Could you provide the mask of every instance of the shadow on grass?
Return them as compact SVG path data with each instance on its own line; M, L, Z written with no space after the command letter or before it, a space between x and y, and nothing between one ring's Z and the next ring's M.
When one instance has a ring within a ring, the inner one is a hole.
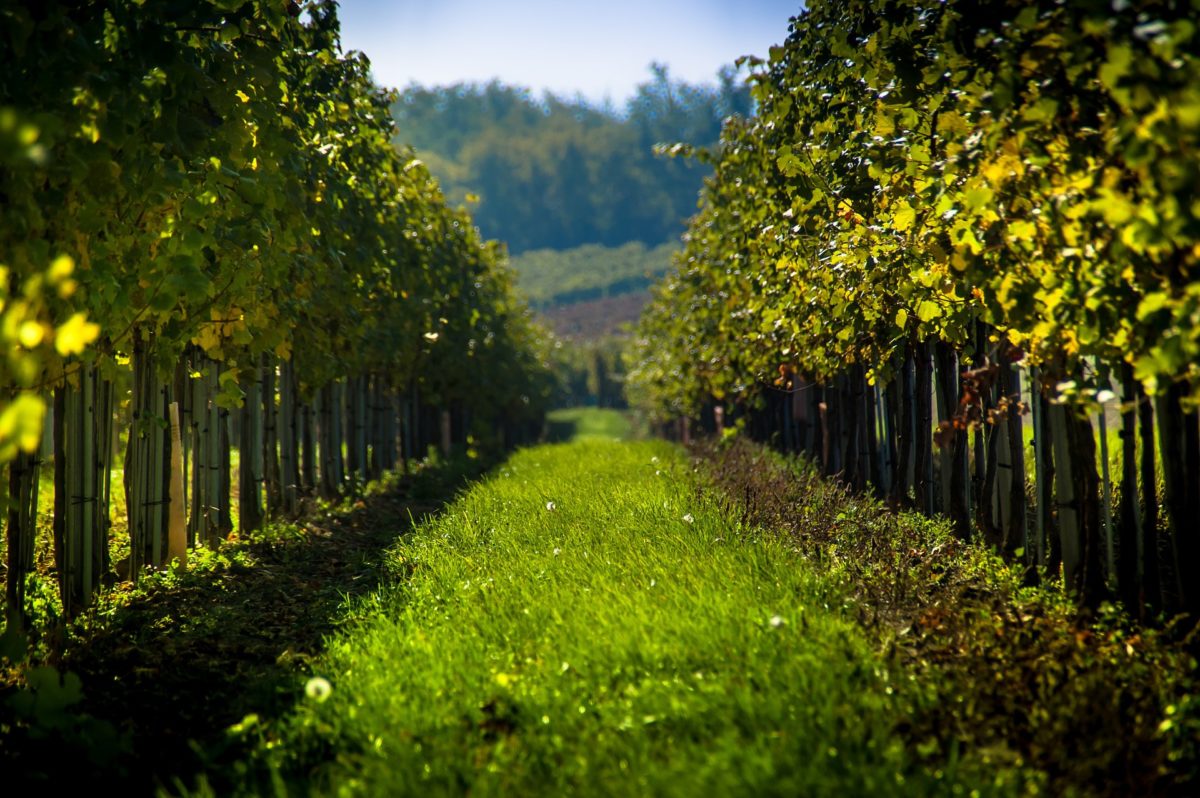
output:
M126 794L153 794L158 788L192 783L202 771L217 794L227 793L237 775L229 766L244 757L245 735L229 733L230 727L278 717L289 710L303 691L307 662L321 651L326 637L337 629L347 599L375 590L390 576L381 565L385 550L421 520L440 511L469 480L485 472L481 464L456 462L433 467L390 483L353 504L326 512L314 511L293 525L280 525L222 549L210 567L168 575L91 619L65 649L59 669L79 675L85 696L69 727L6 735L0 765L6 787L120 786Z
M566 442L575 438L578 430L578 421L573 419L571 420L547 420L545 437L547 442L553 443Z

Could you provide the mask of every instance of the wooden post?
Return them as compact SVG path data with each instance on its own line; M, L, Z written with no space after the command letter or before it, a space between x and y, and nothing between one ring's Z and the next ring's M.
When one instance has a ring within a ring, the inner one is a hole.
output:
M1159 554L1157 480L1155 423L1153 405L1138 382L1135 387L1138 397L1138 433L1142 443L1142 456L1140 471L1142 490L1141 536L1139 540L1139 551L1142 567L1139 577L1139 602L1144 617L1149 616L1148 607L1152 606L1156 610L1163 610L1163 596Z
M279 383L280 403L278 426L278 434L280 458L281 500L282 510L286 517L295 517L299 511L299 477L296 415L296 385L294 364L289 360L281 362Z
M263 437L263 468L266 503L266 513L268 517L277 517L281 511L282 497L278 442L279 438L278 416L276 396L276 365L274 359L268 355L264 355L262 365L262 377Z
M1139 400L1134 385L1133 371L1131 365L1123 363L1120 370L1122 394L1121 419L1121 479L1117 537L1120 555L1117 564L1116 578L1118 591L1128 613L1140 615L1139 580L1143 569L1142 540L1139 498L1137 486L1136 434L1136 407Z
M969 540L971 529L967 493L966 471L969 440L965 433L952 435L952 442L941 450L941 483L944 492L942 506L943 510L951 520L956 534L960 539ZM957 412L959 400L959 380L958 353L947 343L939 342L935 344L936 378L939 415L942 420L948 420Z
M8 546L7 554L6 617L7 629L19 632L25 629L28 620L24 605L26 576L35 569L34 552L36 536L36 519L40 454L20 451L9 464L9 500L7 524Z
M1200 520L1200 486L1195 485L1199 454L1195 451L1200 445L1197 439L1196 414L1183 411L1181 400L1187 393L1182 385L1177 383L1155 398L1162 457L1172 574L1175 605L1171 609L1200 615L1200 590L1191 579L1197 571L1197 526Z
M263 452L261 384L259 369L256 365L246 377L243 386L245 396L241 410L241 421L239 439L240 462L239 475L239 522L243 530L255 530L261 528L264 517L262 501L262 458Z
M915 383L914 387L915 427L914 435L916 494L918 505L924 515L930 516L934 514L932 443L932 367L929 344L920 341L915 347Z
M183 455L179 408L178 402L171 402L169 408L171 435L171 469L169 502L170 518L168 533L168 561L178 559L181 566L187 566L187 534L183 487Z
M1101 480L1101 515L1105 553L1106 572L1110 580L1115 583L1116 579L1116 572L1113 521L1111 510L1111 480L1109 460L1107 418L1105 404L1101 403L1097 418L1100 447L1100 456L1099 460Z
M1001 363L1003 390L1010 400L1007 416L1007 445L1010 474L1008 495L1004 496L1009 508L1005 537L1005 552L1011 557L1019 547L1028 551L1029 542L1027 514L1026 481L1022 416L1020 411L1021 389L1020 371L1013 365Z
M1048 419L1055 462L1055 478L1056 498L1064 577L1064 582L1068 589L1075 589L1081 580L1083 556L1078 507L1076 499L1075 488L1067 427L1067 411L1062 405L1055 405L1051 408Z

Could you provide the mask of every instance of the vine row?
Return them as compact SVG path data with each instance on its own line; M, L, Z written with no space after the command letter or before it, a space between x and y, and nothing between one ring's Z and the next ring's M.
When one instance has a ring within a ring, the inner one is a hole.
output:
M108 0L96 3L0 3L0 248L4 359L0 360L0 464L8 465L8 557L6 602L10 629L24 626L26 577L35 567L39 473L44 455L53 452L55 557L65 613L76 614L113 572L110 471L123 460L130 540L127 574L132 578L233 530L231 451L240 451L239 520L244 529L297 512L302 494L336 495L435 445L512 445L538 427L550 386L538 332L515 294L501 247L481 239L466 212L448 207L430 173L411 151L394 147L389 94L374 87L365 57L341 51L335 3L284 4L273 0ZM113 442L128 440L123 459Z
M1200 590L1190 578L1200 566L1200 213L1194 190L1200 183L1200 36L1191 2L980 2L976 0L819 0L793 20L787 41L751 66L756 115L727 122L719 149L698 154L716 167L676 265L640 323L641 350L629 378L636 400L662 420L689 418L712 429L737 419L793 448L807 448L834 475L930 513L945 511L962 537L980 536L1042 574L1058 575L1086 606L1117 596L1139 613L1186 611L1200 618ZM1119 445L1109 454L1108 422L1119 425Z

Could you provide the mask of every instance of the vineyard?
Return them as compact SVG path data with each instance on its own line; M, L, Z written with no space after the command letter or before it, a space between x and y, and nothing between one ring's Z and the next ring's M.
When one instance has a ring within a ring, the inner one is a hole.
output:
M1191 578L1200 566L1200 243L1200 157L1200 64L1194 4L1183 2L1098 3L865 2L813 3L767 60L752 61L756 116L727 123L719 148L698 154L716 167L677 266L643 319L631 391L662 421L718 431L736 424L791 451L809 451L829 474L929 515L946 514L962 539L978 538L1026 566L1028 580L1058 580L1088 608L1116 597L1141 618L1200 613L1200 592Z
M0 2L0 439L5 627L0 638L0 788L26 794L102 784L132 795L978 795L1193 796L1200 787L1200 298L1200 0L811 0L768 54L719 71L720 88L673 81L660 63L620 113L499 83L380 90L365 54L345 50L333 0L132 0ZM701 171L708 174L681 243L656 243L677 217ZM486 213L522 255L512 260L447 193ZM649 143L669 130L693 131L693 141ZM467 182L484 176L492 196L481 203Z
M52 548L64 617L76 616L114 571L136 580L144 570L187 558L188 547L214 543L235 529L253 530L269 518L295 517L305 496L336 497L429 449L501 447L536 435L550 383L527 310L516 300L500 248L481 240L468 215L446 207L436 184L414 153L393 147L388 95L373 87L365 58L341 53L334 5L317 5L302 22L300 6L269 2L151 2L107 5L102 15L75 4L4 4L0 88L0 259L3 263L4 410L0 420L0 458L8 465L7 612L10 637L26 627L26 586L40 548ZM40 472L52 459L52 529L38 527ZM113 520L116 491L122 491L129 522ZM113 530L127 530L121 559Z

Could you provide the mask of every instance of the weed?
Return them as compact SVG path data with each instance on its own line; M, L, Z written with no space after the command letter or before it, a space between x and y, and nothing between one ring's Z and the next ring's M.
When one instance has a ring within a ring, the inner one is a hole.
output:
M881 649L912 677L899 685L913 702L914 712L901 728L929 765L974 759L986 764L1009 762L1032 768L1052 794L1084 792L1090 795L1195 794L1198 768L1196 737L1187 738L1179 726L1195 731L1200 723L1194 656L1168 632L1136 627L1110 605L1093 618L1082 616L1058 589L1022 587L1020 576L984 547L955 540L947 524L906 513L892 513L879 502L851 494L835 482L821 478L811 465L741 441L733 445L699 451L706 470L729 498L729 511L787 537L804 554L853 587L856 621Z

